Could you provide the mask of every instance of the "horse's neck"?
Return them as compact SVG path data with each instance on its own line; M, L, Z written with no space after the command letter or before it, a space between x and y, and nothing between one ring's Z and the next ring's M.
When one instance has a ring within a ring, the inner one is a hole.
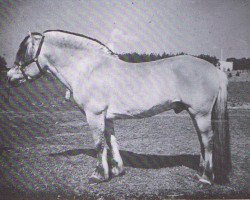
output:
M79 83L79 80L84 82L85 78L87 80L90 75L95 68L99 67L105 60L109 58L109 56L102 52L96 52L92 50L82 49L75 50L63 48L58 48L58 46L48 44L44 46L44 51L43 56L46 64L51 72L68 88L72 90L75 86L75 85Z
M64 49L79 50L83 49L87 50L91 50L101 54L103 53L109 55L112 53L109 49L109 48L104 45L100 42L96 41L98 40L88 38L84 36L76 36L72 34L63 33L54 31L55 32L50 32L46 34L46 41L55 47Z

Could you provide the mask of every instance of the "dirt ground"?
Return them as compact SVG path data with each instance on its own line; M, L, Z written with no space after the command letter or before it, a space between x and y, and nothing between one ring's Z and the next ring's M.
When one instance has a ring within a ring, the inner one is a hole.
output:
M137 120L120 120L115 123L116 136L120 145L121 152L125 165L126 174L121 177L117 177L100 184L89 184L88 179L95 166L95 152L91 134L85 119L81 112L77 110L73 102L63 102L64 89L60 86L49 86L45 80L37 83L32 83L32 87L18 88L12 92L11 101L11 106L4 103L3 94L0 103L0 199L6 200L13 199L118 199L153 199L176 198L250 198L249 151L250 109L232 109L236 105L242 105L250 102L249 95L250 83L230 83L229 90L229 109L233 170L230 176L230 183L222 185L203 186L194 177L199 171L199 155L200 151L197 136L189 116L184 112L177 115L171 111L155 117Z
M230 176L230 184L224 185L201 186L195 178L195 174L199 173L199 146L197 137L190 119L185 113L177 115L171 112L155 117L138 120L125 120L117 121L115 125L116 135L121 148L121 152L126 168L126 174L104 183L92 185L88 183L88 178L95 166L95 154L91 134L84 118L79 111L28 113L12 113L0 112L0 122L10 122L5 126L1 126L1 175L0 179L2 199L42 199L66 199L109 198L119 199L128 198L145 198L149 199L162 198L199 198L232 197L249 198L249 130L250 110L230 110L230 128L232 136L232 149L233 171Z

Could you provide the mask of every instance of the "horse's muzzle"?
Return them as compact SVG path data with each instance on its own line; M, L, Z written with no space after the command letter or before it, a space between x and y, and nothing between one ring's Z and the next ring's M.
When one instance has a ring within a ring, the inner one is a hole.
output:
M7 84L10 86L16 87L25 82L26 82L26 80L23 76L23 75L19 73L13 68L14 69L10 69L7 73Z
M8 77L7 82L8 87L17 87L21 85L23 83L27 81L23 78L13 79Z

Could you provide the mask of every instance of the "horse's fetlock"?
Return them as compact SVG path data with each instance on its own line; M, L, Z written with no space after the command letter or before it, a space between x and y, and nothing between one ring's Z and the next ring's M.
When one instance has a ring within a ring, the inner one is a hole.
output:
M214 179L214 175L213 170L210 165L210 163L206 163L206 166L204 170L204 174L207 178L208 177L209 180L213 181Z
M110 163L111 161L111 166L114 167L118 167L118 163L115 159L111 158Z

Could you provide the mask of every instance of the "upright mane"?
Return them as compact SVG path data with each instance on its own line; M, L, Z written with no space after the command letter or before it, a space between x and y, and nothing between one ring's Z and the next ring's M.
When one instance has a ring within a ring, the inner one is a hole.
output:
M44 34L47 33L51 33L55 32L62 33L70 35L79 37L87 39L92 41L96 44L100 45L100 46L105 48L109 54L114 55L118 55L115 53L108 47L103 43L98 40L82 34L72 32L61 30L47 30L43 32ZM62 42L63 45L65 45L65 47L72 48L80 48L81 44L67 44ZM66 42L65 40L64 42Z

